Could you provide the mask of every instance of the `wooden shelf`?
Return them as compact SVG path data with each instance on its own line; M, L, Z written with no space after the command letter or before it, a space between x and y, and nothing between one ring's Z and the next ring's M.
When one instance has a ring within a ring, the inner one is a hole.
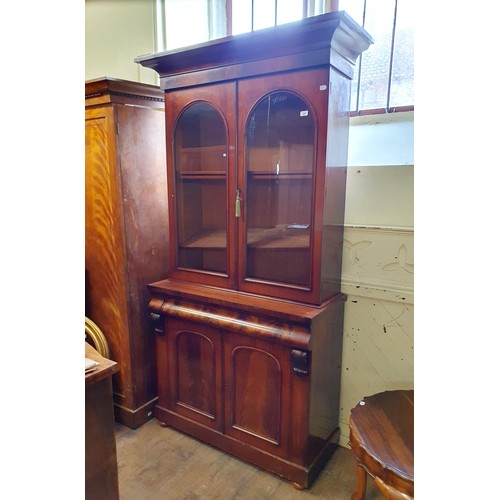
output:
M308 229L288 229L283 224L274 228L264 229L249 229L247 244L251 249L264 249L272 250L281 249L308 249L310 245L310 235ZM180 246L180 248L197 249L226 249L226 234L225 230L210 229L201 231Z
M283 172L278 174L268 171L250 171L248 173L250 179L261 180L298 180L305 179L312 180L312 173L298 172Z
M308 229L287 229L285 225L280 225L274 228L264 229L249 229L247 244L251 249L267 249L271 250L280 249L307 249L310 245L310 233Z
M205 180L225 180L227 176L226 171L216 170L199 170L195 171L178 171L177 174L178 178L182 179Z
M226 171L216 170L207 170L185 171L180 170L176 172L177 177L181 179L206 180L224 180L228 177ZM304 180L302 179L312 180L312 173L282 173L278 174L270 172L258 171L259 172L254 171L249 173L250 179L257 180Z
M201 249L226 249L226 231L222 229L210 229L206 230L203 230L199 232L194 236L188 240L185 244L180 245L180 248Z

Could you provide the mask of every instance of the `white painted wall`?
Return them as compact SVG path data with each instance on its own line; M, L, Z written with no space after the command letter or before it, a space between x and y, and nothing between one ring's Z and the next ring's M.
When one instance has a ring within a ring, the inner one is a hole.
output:
M156 52L155 33L155 0L85 0L85 80L103 77L110 77L158 85L157 73L148 68L144 68L133 61L138 56Z
M414 251L413 112L388 115L376 115L352 118L350 127L342 281L342 290L347 296L344 323L344 337L341 386L340 445L348 447L350 411L363 397L387 390L414 388Z
M348 447L348 422L351 409L364 397L377 392L401 388L413 388L413 190L413 112L351 118L347 182L342 289L347 295L344 326L343 371L341 390L340 445ZM158 83L156 73L133 62L138 55L155 52L154 29L154 0L86 0L86 64L85 79L91 79L106 76L154 84Z
M350 136L351 140L348 155L348 164L357 167L379 165L392 166L413 165L414 157L414 111L361 116L351 118Z
M413 156L414 112L406 112L384 115L375 115L351 118L349 136L347 191L345 223L349 225L368 225L413 228L414 209Z

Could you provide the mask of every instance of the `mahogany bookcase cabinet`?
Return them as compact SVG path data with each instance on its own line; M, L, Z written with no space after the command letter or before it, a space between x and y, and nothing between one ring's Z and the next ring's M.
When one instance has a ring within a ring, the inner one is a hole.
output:
M169 275L163 280L150 284L152 316L156 322L158 385L159 398L154 414L161 424L171 426L291 481L300 488L309 487L337 444L344 295L340 293L350 88L355 60L371 44L370 36L345 13L337 12L247 34L232 36L186 48L136 58L137 62L158 72L165 95L170 251Z
M156 86L109 78L86 81L85 89L85 231L86 315L98 325L109 344L110 358L118 363L120 369L113 376L114 419L132 428L137 428L151 418L157 401L155 342L150 332L148 283L164 276L168 269L168 242L167 201L163 193L166 182L164 136L164 93Z

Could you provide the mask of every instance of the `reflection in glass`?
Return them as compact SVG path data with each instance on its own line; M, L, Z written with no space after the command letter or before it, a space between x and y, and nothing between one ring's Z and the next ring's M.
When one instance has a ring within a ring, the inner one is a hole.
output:
M176 211L178 248L177 253L178 267L208 271L227 274L228 269L226 244L227 236L227 172L228 168L227 147L227 132L225 124L219 112L207 102L198 102L188 107L182 114L176 125L174 140L176 183Z
M281 91L270 94L260 101L249 116L246 133L246 278L291 284L306 287L310 285L311 261L312 189L315 139L315 119L309 105L299 96L290 92Z

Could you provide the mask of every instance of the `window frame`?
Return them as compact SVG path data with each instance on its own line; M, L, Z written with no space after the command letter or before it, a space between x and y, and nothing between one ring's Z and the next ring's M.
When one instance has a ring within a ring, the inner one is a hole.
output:
M389 72L386 96L386 106L377 108L367 108L359 109L359 102L360 90L362 86L363 54L361 54L356 63L358 70L358 75L357 82L353 80L352 84L357 86L356 91L356 104L355 109L350 111L350 117L414 111L414 104L395 106L390 106L393 66L396 34L397 18L398 0L394 0L395 4L394 11L390 55L389 62ZM165 0L156 0L155 5L155 43L157 52L165 50L169 50L166 46ZM308 17L339 10L339 6L340 0L302 0L302 18ZM233 0L221 0L225 7L225 24L226 28L224 36L232 36L233 32L232 14L233 10ZM367 2L372 0L364 0L363 11L363 20L361 25L365 27L365 18ZM275 8L275 13L274 26L277 26L277 14L278 0L274 0ZM253 32L254 18L254 0L251 0L252 6L252 16L251 27ZM209 31L211 38L213 31L214 21L209 19ZM213 0L207 0L209 13L212 8Z
M350 117L383 114L388 114L398 112L403 112L414 111L414 104L395 106L390 106L392 79L396 33L397 22L398 0L394 0L394 12L392 24L391 44L389 62L388 60L389 69L386 98L386 106L377 108L367 108L359 109L359 98L362 85L363 57L363 53L360 55L356 64L358 68L358 76L357 81L352 83L357 85L356 94L356 104L355 109L350 111ZM365 21L367 5L367 1L375 1L373 0L364 0L363 4L362 26L365 27Z

